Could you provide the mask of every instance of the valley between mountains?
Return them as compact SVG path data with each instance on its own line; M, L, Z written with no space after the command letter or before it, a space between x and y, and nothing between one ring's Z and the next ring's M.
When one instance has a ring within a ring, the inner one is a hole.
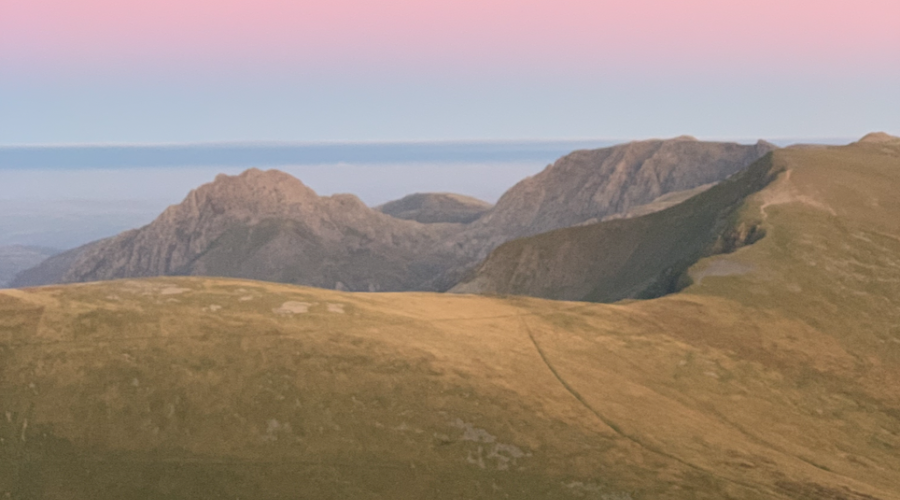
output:
M633 143L602 150L576 152L514 187L493 207L452 196L405 201L391 215L367 207L350 195L319 197L296 179L274 172L249 171L199 188L148 226L52 258L17 278L20 288L0 291L0 495L8 498L125 499L164 498L346 498L773 499L900 500L900 196L900 138L873 134L849 146L782 148L701 143L688 138Z

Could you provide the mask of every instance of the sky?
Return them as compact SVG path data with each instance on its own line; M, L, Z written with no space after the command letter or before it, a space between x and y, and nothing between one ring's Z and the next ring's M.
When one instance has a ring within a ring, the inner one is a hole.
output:
M900 135L900 3L895 0L451 0L153 0L0 0L0 144L167 143L235 141L390 141L671 137L684 134L705 138L857 137L877 129Z

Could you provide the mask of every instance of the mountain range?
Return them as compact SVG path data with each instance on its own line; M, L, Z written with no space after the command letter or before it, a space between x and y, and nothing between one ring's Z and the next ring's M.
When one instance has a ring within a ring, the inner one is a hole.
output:
M563 157L537 175L515 184L494 206L450 194L418 194L371 209L352 195L319 196L299 181L282 172L251 169L238 176L219 175L216 180L191 192L180 205L171 206L150 225L64 253L16 277L13 287L167 275L195 275L237 277L359 291L448 290L499 245L512 239L630 213L643 207L663 207L654 201L724 180L775 148L763 141L751 146L728 143L710 143L682 137L670 140L641 141L595 150L577 151Z

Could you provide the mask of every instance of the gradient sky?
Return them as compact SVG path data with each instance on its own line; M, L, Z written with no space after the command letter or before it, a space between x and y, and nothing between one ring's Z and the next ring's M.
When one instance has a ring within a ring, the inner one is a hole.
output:
M254 140L302 141L565 138L642 138L691 134L703 138L855 137L876 129L900 135L900 3L895 0L681 0L584 1L580 0L329 0L144 0L0 0L0 144L135 143Z

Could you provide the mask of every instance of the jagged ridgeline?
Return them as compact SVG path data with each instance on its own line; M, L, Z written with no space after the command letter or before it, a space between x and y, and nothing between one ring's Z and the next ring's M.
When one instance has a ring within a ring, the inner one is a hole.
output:
M165 275L196 275L236 277L358 291L446 291L499 245L509 240L609 217L619 217L661 209L685 198L681 194L711 186L748 166L774 147L763 142L754 145L702 142L687 138L669 140L640 141L609 148L573 152L547 167L544 171L515 185L493 206L463 196L435 193L414 195L371 209L353 195L319 196L301 182L281 172L250 170L238 176L223 176L191 192L181 204L170 207L150 225L58 255L18 276L13 287Z
M0 291L0 498L61 498L82 500L348 498L684 500L891 500L900 498L900 199L900 144L887 139L834 148L784 149L719 189L730 224L751 221L766 235L752 244L701 259L686 271L692 282L678 293L651 300L604 304L507 297L422 293L352 293L256 281L202 277L158 277ZM736 246L748 233L724 232L721 248Z

